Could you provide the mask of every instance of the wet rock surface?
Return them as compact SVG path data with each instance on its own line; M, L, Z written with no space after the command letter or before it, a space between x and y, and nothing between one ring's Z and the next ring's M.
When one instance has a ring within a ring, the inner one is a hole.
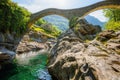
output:
M60 37L59 38L56 45L55 45L51 51L51 55L48 67L48 69L53 78L53 80L120 80L120 55L119 50L120 52L119 44L120 46L119 37L119 32L109 31L102 32L97 36L100 37L107 37L104 35L108 34L112 36L110 38L109 36L105 42L102 42L99 37L99 39L95 39L91 41L86 42L77 37L72 31L68 31L69 33Z
M51 76L48 72L48 70L39 70L37 71L37 75L39 79L40 80L52 80Z

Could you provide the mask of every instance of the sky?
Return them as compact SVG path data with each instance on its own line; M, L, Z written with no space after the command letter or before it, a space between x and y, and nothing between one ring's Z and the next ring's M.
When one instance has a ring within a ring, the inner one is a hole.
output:
M52 8L67 9L71 9L83 7L90 5L97 2L101 1L103 0L13 0L13 2L19 3L17 4L26 8L31 12L33 13L43 10L43 9ZM102 10L98 10L100 11L95 11L95 12L88 14L95 17L99 19L100 21L104 22L108 19L105 17L104 16Z

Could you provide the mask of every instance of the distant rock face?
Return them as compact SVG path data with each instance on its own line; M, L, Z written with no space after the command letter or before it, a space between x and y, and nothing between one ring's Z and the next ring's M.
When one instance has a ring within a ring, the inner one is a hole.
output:
M83 19L82 19L78 21L74 21L77 23L73 25L74 27L72 29L79 38L83 40L88 40L86 39L90 40L94 39L96 34L100 32L101 31L101 27L97 25L93 25L88 23L87 20Z
M37 32L30 31L28 34L24 35L22 39L18 45L17 50L16 48L16 53L18 54L21 53L19 54L28 52L33 51L46 50L48 49L48 48L46 44L46 43L48 39L47 37Z
M53 80L120 80L120 52L119 54L120 48L120 40L119 35L120 32L111 32L109 31L101 32L98 37L103 37L106 35L104 34L116 35L116 36L108 38L105 42L102 42L97 39L87 42L83 42L81 39L76 36L72 30L68 30L70 31L67 31L66 35L63 35L60 37L59 38L56 45L55 45L51 51L51 55L48 67L48 69L53 78Z

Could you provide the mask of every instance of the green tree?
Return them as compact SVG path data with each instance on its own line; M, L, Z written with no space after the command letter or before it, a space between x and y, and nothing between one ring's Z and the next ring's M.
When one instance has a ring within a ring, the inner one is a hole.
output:
M120 9L105 9L104 11L105 15L109 20L108 21L105 25L106 30L107 29L120 30Z
M20 34L26 31L27 30L27 26L26 25L30 17L30 13L24 8L19 6L15 3L14 3L10 0L1 0L0 3L0 17L1 15L0 22L0 31L3 32L9 31L10 32L14 32L18 34Z
M43 24L47 23L44 19L40 19L34 23L37 25L40 26Z

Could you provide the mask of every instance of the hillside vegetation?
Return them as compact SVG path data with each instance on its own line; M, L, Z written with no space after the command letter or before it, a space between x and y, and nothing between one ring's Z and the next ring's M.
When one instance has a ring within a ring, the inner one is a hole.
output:
M60 31L56 26L51 24L52 23L49 23L43 19L39 19L39 20L35 22L35 24L31 27L31 31L32 30L36 32L39 32L49 37L54 38L58 37L61 33L61 29Z
M109 18L109 20L105 25L105 29L112 30L120 30L120 9L106 9L105 8L104 13L107 18Z
M1 0L0 3L0 17L1 15L0 22L0 32L4 32L9 31L10 32L14 32L18 34L20 34L26 31L27 29L26 23L27 23L30 17L30 12L28 12L25 8L21 7L20 7L15 3L14 3L10 0Z

